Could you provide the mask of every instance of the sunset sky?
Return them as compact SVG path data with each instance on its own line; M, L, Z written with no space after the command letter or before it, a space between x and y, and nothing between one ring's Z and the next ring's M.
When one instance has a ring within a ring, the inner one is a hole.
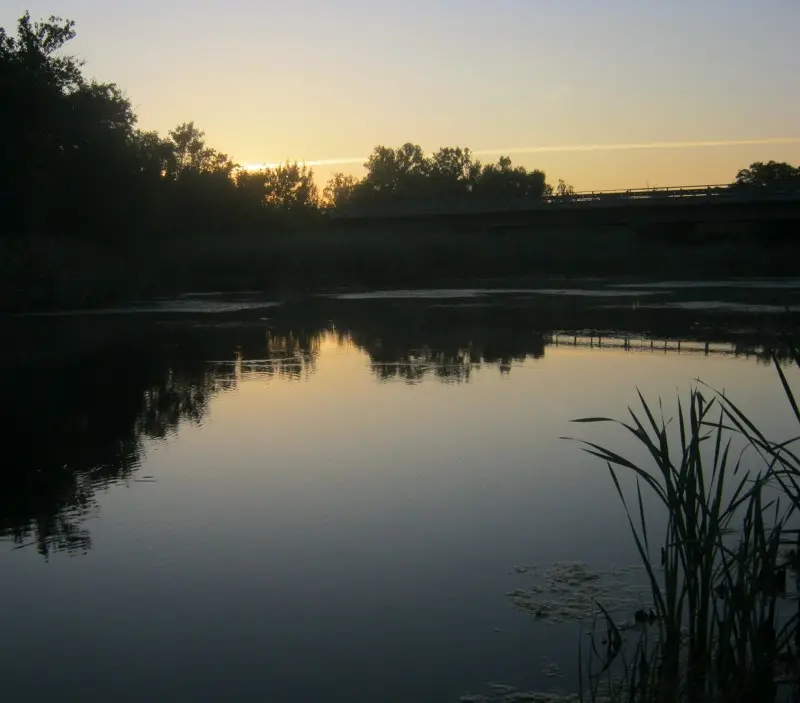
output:
M430 151L446 145L467 145L487 161L510 151L516 163L544 169L552 182L561 177L581 189L703 184L731 181L737 170L753 161L773 159L800 163L800 51L795 44L800 12L799 0L602 0L459 0L296 0L282 2L243 0L140 0L135 3L94 0L29 0L17 6L7 0L0 3L0 25L10 29L27 6L34 18L56 14L76 20L78 35L71 49L87 61L86 73L125 88L144 128L164 131L191 119L206 132L209 144L246 164L291 160L324 161L314 169L322 181L336 169L359 174L360 164L375 144L395 146L409 140Z

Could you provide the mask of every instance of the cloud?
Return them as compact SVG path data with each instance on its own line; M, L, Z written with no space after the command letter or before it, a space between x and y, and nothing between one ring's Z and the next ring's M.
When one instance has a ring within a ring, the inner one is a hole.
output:
M568 152L643 150L672 149L705 148L755 145L788 144L800 143L800 137L787 137L785 138L760 138L737 140L674 141L667 141L635 143L590 144L576 145L514 147L503 149L484 149L473 152L477 155L489 155L500 154L507 155L545 153Z
M508 155L517 155L550 153L645 150L690 149L761 145L800 144L800 136L796 137L768 138L758 138L734 140L663 141L634 143L617 143L516 147L474 150L473 154L477 156ZM328 166L361 165L369 158L365 156L308 160L303 163L309 166ZM256 170L266 168L275 168L280 162L257 164L246 164L242 167L246 170ZM559 91L562 87L566 93L567 86L560 86Z

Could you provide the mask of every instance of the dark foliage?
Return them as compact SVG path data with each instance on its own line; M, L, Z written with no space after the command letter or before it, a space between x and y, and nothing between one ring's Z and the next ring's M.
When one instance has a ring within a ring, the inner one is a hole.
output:
M303 289L336 285L405 285L467 278L542 273L665 273L671 262L685 262L685 254L671 252L673 242L653 252L647 243L636 258L629 233L548 231L529 237L484 236L484 232L419 229L420 236L382 237L376 232L328 232L325 214L350 207L379 209L450 199L493 202L574 194L574 188L560 179L555 187L548 184L544 172L516 166L505 155L495 163L481 164L467 147L444 147L427 156L419 145L375 146L361 179L339 173L319 192L312 169L295 161L256 171L242 169L227 155L209 146L204 133L192 121L181 124L164 136L139 129L130 100L117 85L87 79L81 61L67 52L75 33L74 23L55 16L36 23L27 13L19 19L13 36L0 27L0 223L0 306L7 310L95 305L133 297L173 293L185 288L258 287ZM719 270L724 274L780 274L760 251L739 252L735 258L745 268L728 271L731 253L714 250L689 275ZM796 182L799 170L788 164L758 163L739 173L736 184L752 187ZM789 259L778 253L773 258L781 265Z

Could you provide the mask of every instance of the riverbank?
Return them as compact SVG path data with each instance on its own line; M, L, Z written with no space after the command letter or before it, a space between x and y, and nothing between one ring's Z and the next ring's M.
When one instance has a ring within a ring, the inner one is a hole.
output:
M3 311L96 307L150 297L176 295L190 291L253 290L284 294L347 288L351 290L427 286L469 286L488 279L525 280L542 276L695 279L714 279L736 277L777 277L794 275L798 247L790 241L743 236L736 239L709 237L670 241L642 236L627 228L571 229L493 234L422 229L403 233L331 230L323 227L278 233L234 232L146 238L108 243L72 238L43 237L4 241L0 255L0 305Z

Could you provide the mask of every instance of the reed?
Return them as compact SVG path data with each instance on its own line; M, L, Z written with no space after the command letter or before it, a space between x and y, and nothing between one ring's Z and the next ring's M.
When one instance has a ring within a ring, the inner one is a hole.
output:
M672 431L660 402L657 413L639 393L640 407L625 422L604 418L581 418L582 423L615 422L647 450L647 462L640 464L604 446L581 440L584 450L605 462L624 508L638 553L649 580L652 610L644 622L626 632L605 612L602 646L598 647L599 633L592 633L581 689L581 700L647 702L766 701L783 700L797 685L798 614L786 615L783 605L787 566L780 550L789 541L788 520L800 501L798 460L786 443L771 443L730 399L712 391L707 399L703 389L695 387L686 403L678 402L676 429ZM649 531L643 493L650 492L668 514L666 530L658 541ZM635 498L628 497L620 480L620 471L632 472L635 478ZM789 383L778 365L787 395L800 421Z

